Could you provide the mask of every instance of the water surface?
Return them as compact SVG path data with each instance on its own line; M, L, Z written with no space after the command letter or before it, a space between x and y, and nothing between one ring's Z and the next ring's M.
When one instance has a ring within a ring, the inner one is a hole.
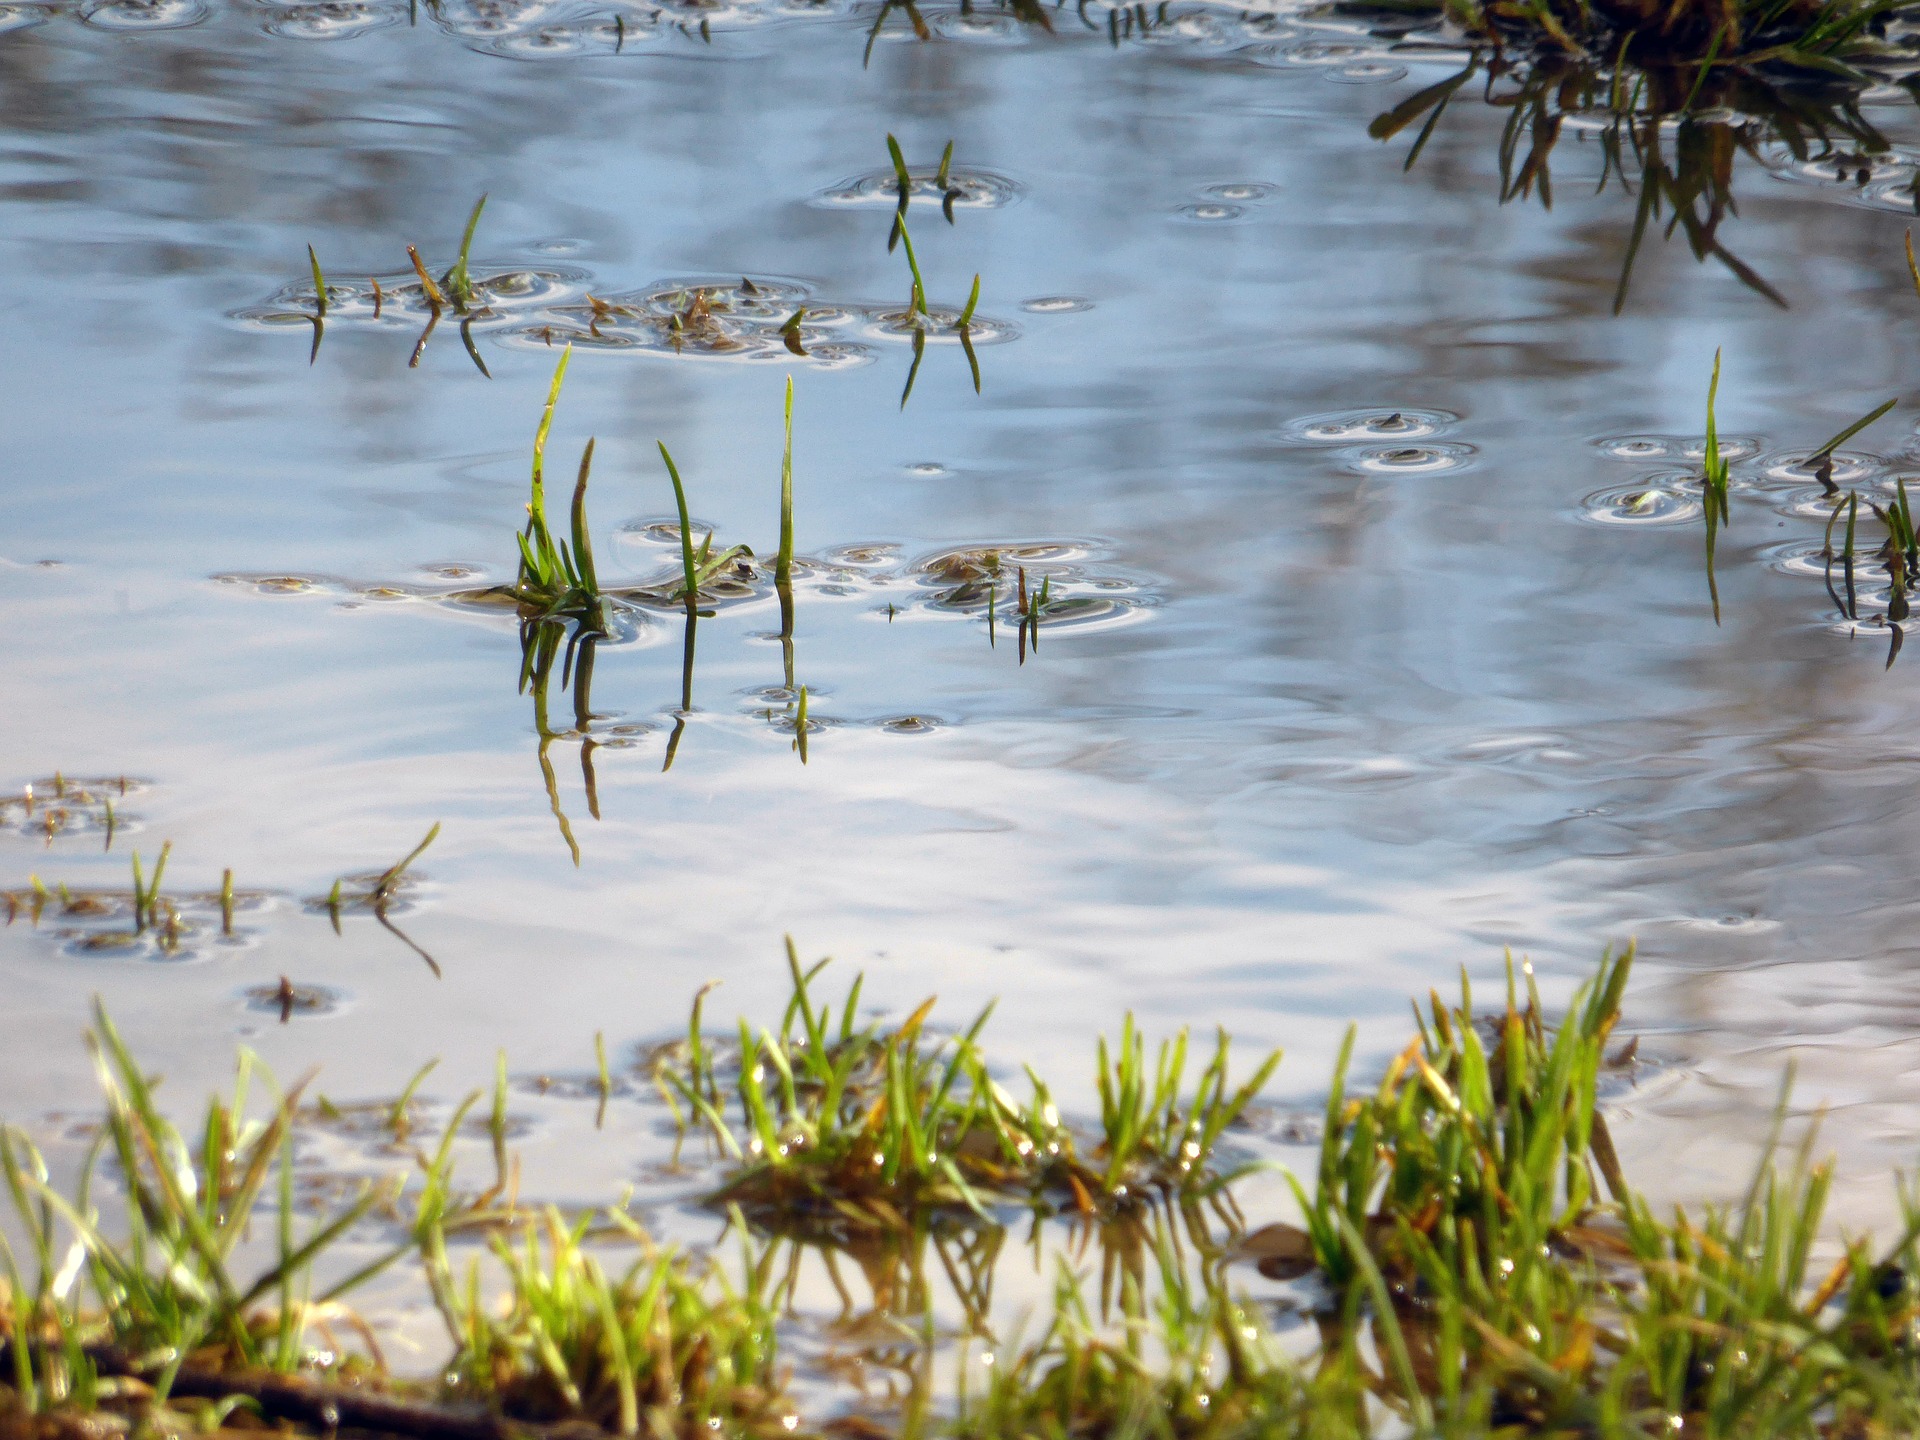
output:
M1661 1195L1717 1194L1750 1160L1787 1060L1843 1153L1842 1213L1875 1220L1915 1137L1904 1099L1914 1063L1913 658L1886 670L1884 634L1839 635L1821 585L1791 565L1820 534L1776 469L1893 393L1919 357L1899 211L1872 187L1742 157L1722 238L1790 307L1654 235L1611 314L1634 200L1603 191L1598 140L1572 128L1555 151L1553 203L1497 203L1501 110L1462 100L1403 174L1410 135L1368 140L1369 120L1460 66L1324 17L1202 12L1145 37L1059 10L1052 33L994 12L937 15L925 41L896 12L867 52L873 8L742 5L705 14L636 7L219 5L32 9L0 41L0 368L9 394L0 592L11 649L4 761L10 787L64 775L133 778L108 850L97 827L47 838L9 811L4 884L125 885L129 854L172 841L171 892L249 891L230 942L206 912L181 949L89 949L53 917L0 930L4 1112L51 1135L89 1092L81 1031L97 994L182 1103L215 1082L238 1040L337 1096L389 1096L430 1056L442 1100L485 1082L502 1047L519 1075L585 1071L599 1031L618 1060L675 1029L702 982L725 982L713 1006L770 1020L787 987L781 937L867 973L873 1003L900 1011L936 991L953 1019L1002 996L988 1044L1009 1067L1030 1060L1085 1107L1093 1037L1135 1009L1156 1033L1226 1023L1247 1047L1286 1046L1275 1104L1312 1106L1350 1019L1369 1066L1403 1042L1409 996L1524 952L1562 995L1605 945L1638 937L1645 962L1629 1015L1651 1066L1622 1102L1628 1165ZM513 621L441 593L510 579L535 422L559 349L593 320L587 293L624 304L741 277L814 309L831 365L776 348L580 343L553 430L557 474L597 437L591 508L603 575L666 578L672 499L654 442L674 449L700 526L769 555L776 539L781 386L794 374L799 589L794 667L818 727L796 755L776 604L762 590L701 621L687 715L681 620L643 606L593 663L591 815L573 707L554 677L543 748L579 861L556 820ZM341 286L405 283L409 242L442 268L483 191L476 270L532 275L532 299L473 327L486 378L444 322L412 369L418 314L343 303L313 352L307 245ZM949 139L971 190L949 226L929 193L909 213L932 302L954 309L981 274L980 393L957 345L930 344L905 407L907 266L887 250L886 133L929 172ZM661 1113L635 1095L596 1133L588 1106L528 1098L529 1188L553 1199L607 1199L661 1149ZM1723 430L1750 443L1711 618L1686 485L1717 347ZM987 548L1025 556L1092 608L1021 647L1001 571L994 628L940 558ZM308 901L403 854L440 822L399 922L441 974L361 913L334 929ZM1851 444L1874 477L1914 462L1911 410ZM284 975L330 1000L284 1025L249 994ZM1896 143L1920 143L1902 94L1865 108Z

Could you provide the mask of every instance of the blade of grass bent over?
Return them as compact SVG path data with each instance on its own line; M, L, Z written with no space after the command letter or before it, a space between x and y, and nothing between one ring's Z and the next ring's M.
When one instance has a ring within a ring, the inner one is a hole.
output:
M1837 447L1894 409L1898 402L1896 397L1885 402L1829 439L1809 457L1809 461L1818 460L1832 454Z

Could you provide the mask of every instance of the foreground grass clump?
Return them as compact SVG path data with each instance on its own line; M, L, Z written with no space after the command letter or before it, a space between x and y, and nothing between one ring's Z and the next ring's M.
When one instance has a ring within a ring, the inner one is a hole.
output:
M1830 1172L1800 1152L1781 1174L1769 1156L1740 1204L1661 1218L1622 1176L1596 1102L1607 1042L1631 965L1631 954L1607 960L1557 1031L1548 1027L1531 981L1492 1016L1437 1001L1373 1093L1351 1098L1336 1076L1314 1195L1301 1195L1307 1229L1275 1224L1245 1237L1240 1254L1300 1259L1323 1287L1320 1352L1307 1365L1278 1348L1250 1305L1216 1284L1198 1295L1164 1257L1159 1299L1134 1301L1135 1325L1119 1344L1088 1324L1073 1292L1063 1295L1051 1328L964 1407L958 1429L970 1437L1124 1432L1157 1436L1440 1434L1672 1435L1845 1437L1912 1433L1920 1418L1914 1294L1920 1203L1903 1191L1906 1224L1895 1246L1877 1257L1858 1240L1824 1273L1812 1264Z
M1614 1037L1633 956L1609 956L1555 1024L1522 966L1491 1010L1430 997L1411 1040L1367 1090L1348 1085L1351 1035L1332 1081L1314 1189L1296 1184L1299 1217L1246 1228L1215 1153L1274 1065L1229 1086L1225 1038L1191 1084L1183 1039L1148 1052L1132 1025L1100 1058L1100 1121L1071 1127L1036 1078L1023 1105L993 1080L977 1044L986 1014L959 1036L928 1031L929 1002L896 1027L860 1022L860 984L827 1006L790 950L793 994L778 1025L724 1041L694 1022L655 1067L686 1121L711 1133L727 1172L718 1194L745 1254L739 1267L656 1243L622 1206L573 1215L517 1203L503 1060L486 1123L469 1095L407 1179L374 1187L295 1235L291 1159L298 1093L248 1107L249 1061L232 1099L212 1102L196 1143L171 1126L103 1013L95 1030L107 1115L76 1195L59 1194L24 1136L8 1130L0 1155L26 1257L0 1249L0 1437L186 1431L260 1423L458 1440L526 1437L882 1435L864 1415L804 1427L779 1356L803 1248L853 1257L916 1376L957 1345L959 1378L941 1400L924 1377L903 1407L900 1433L977 1440L1578 1436L1640 1440L1678 1435L1843 1440L1912 1434L1920 1424L1920 1192L1902 1191L1905 1224L1889 1249L1854 1239L1819 1255L1829 1168L1771 1147L1748 1191L1733 1205L1659 1214L1622 1173L1599 1103L1609 1074L1632 1063ZM375 1350L340 1374L344 1294L407 1255L448 1328L453 1354L430 1383L389 1378ZM1059 1264L1059 1282L1029 1341L998 1333L990 1294L1008 1210L1031 1215L1035 1259ZM1239 1262L1299 1282L1285 1300L1313 1326L1273 1330L1273 1303L1236 1285ZM497 1170L485 1191L459 1190L451 1157L459 1135L490 1132ZM375 1214L399 1240L331 1283L330 1251ZM963 1326L941 1332L925 1272L929 1246L964 1305ZM250 1225L274 1245L267 1265L243 1278L233 1259ZM103 1221L94 1197L103 1179L128 1189L119 1226ZM1090 1296L1085 1241L1100 1245L1099 1294Z
M719 1266L671 1249L660 1249L628 1215L616 1209L569 1224L551 1207L515 1239L496 1234L490 1244L509 1298L503 1310L482 1300L477 1267L465 1291L451 1284L451 1271L428 1267L434 1290L458 1347L446 1379L450 1396L472 1396L526 1422L585 1420L618 1435L791 1435L798 1423L776 1371L775 1311L758 1287L750 1264L745 1288L736 1292ZM585 1242L597 1219L603 1232L638 1246L642 1254L623 1272L611 1276Z
M326 1329L326 1365L343 1350L328 1325L344 1315L339 1299L408 1252L395 1248L314 1293L315 1261L376 1206L393 1202L398 1187L366 1184L351 1202L297 1233L291 1152L298 1094L271 1093L264 1116L247 1113L257 1067L243 1051L231 1100L213 1099L194 1141L165 1118L145 1077L102 1009L90 1038L107 1108L73 1196L50 1188L46 1163L22 1131L0 1130L0 1168L28 1249L26 1262L0 1234L4 1301L0 1330L7 1338L5 1374L15 1407L34 1412L72 1403L88 1409L103 1395L102 1373L141 1368L153 1399L164 1405L184 1367L292 1372L317 1364L309 1333ZM274 1261L251 1276L236 1271L236 1251L257 1223L271 1217ZM93 1199L104 1180L125 1191L112 1231Z
M1149 1068L1144 1039L1128 1017L1117 1049L1099 1048L1100 1127L1084 1148L1040 1079L1029 1072L1030 1096L1024 1105L991 1077L978 1041L992 1006L956 1037L933 1037L924 1028L935 1002L931 998L895 1029L856 1024L862 984L857 977L840 1004L818 1004L809 987L827 961L803 969L789 941L793 993L777 1030L754 1030L743 1020L724 1067L718 1043L702 1029L702 999L696 999L685 1045L662 1056L655 1073L669 1096L685 1102L684 1126L698 1125L710 1135L735 1169L713 1200L742 1208L755 1222L780 1231L906 1226L912 1212L964 1209L991 1223L989 1206L999 1201L1090 1217L1167 1195L1191 1199L1221 1196L1232 1177L1212 1169L1218 1141L1263 1088L1281 1057L1275 1052L1238 1088L1228 1082L1229 1041L1224 1033L1189 1090L1187 1035L1162 1044ZM719 1077L729 1070L730 1101Z

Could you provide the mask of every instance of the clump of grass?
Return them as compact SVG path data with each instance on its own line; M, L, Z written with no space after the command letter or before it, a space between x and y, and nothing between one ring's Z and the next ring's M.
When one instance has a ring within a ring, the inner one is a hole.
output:
M145 878L139 851L134 851L131 858L132 880L133 916L136 935L151 928L162 929L161 907L166 907L168 924L166 928L177 930L177 915L161 895L161 887L171 850L171 841L166 841L156 859L151 879Z
M1117 1299L1118 1327L1089 1301L1083 1279L1062 1264L1043 1331L1034 1343L998 1346L979 1389L968 1385L969 1366L962 1364L955 1413L947 1429L954 1440L1000 1440L1004 1437L1137 1436L1144 1440L1184 1440L1188 1437L1316 1436L1331 1439L1363 1435L1369 1390L1354 1347L1329 1326L1333 1346L1312 1369L1283 1351L1256 1304L1231 1293L1217 1278L1196 1283L1167 1224L1156 1221L1150 1241L1151 1272L1126 1276Z
M91 1047L107 1111L72 1198L50 1187L46 1164L22 1131L0 1130L0 1167L36 1272L28 1282L11 1247L0 1239L11 1310L10 1381L30 1409L99 1396L98 1369L136 1367L163 1403L183 1366L292 1371L317 1363L306 1335L343 1315L340 1298L402 1257L409 1247L392 1250L315 1293L315 1261L377 1205L395 1198L395 1186L367 1183L347 1206L302 1228L296 1223L291 1136L300 1089L281 1095L263 1073L257 1076L269 1093L264 1115L248 1113L258 1067L243 1050L231 1100L213 1099L193 1141L164 1116L148 1079L97 1002ZM236 1271L236 1251L258 1224L262 1209L272 1215L273 1262L250 1276ZM100 1214L93 1197L104 1167L127 1192L117 1235Z
M720 1266L656 1244L622 1209L569 1222L551 1207L537 1221L493 1238L489 1247L507 1296L499 1308L483 1302L476 1269L464 1291L450 1289L442 1300L458 1350L446 1374L450 1396L478 1398L513 1419L536 1423L579 1419L620 1436L785 1436L796 1430L796 1417L776 1367L775 1309L761 1292L757 1270L748 1264L743 1288L734 1288ZM611 1275L602 1259L609 1242L639 1248L639 1256Z
M193 927L172 899L161 892L173 842L164 842L149 877L138 850L130 856L131 882L128 890L72 889L62 882L50 887L36 875L29 875L26 890L0 892L8 925L24 910L31 924L38 926L50 906L56 915L86 922L126 916L131 926L126 930L86 928L73 933L82 948L94 950L118 949L138 945L149 935L163 953L174 954ZM219 896L191 897L196 901L219 901L225 933L231 933L230 878ZM104 826L111 834L112 812L109 801Z
M1478 1011L1464 979L1460 1002L1416 1009L1417 1035L1368 1092L1349 1094L1350 1033L1332 1084L1315 1195L1297 1195L1307 1223L1212 1238L1166 1205L1112 1210L1120 1186L1174 1185L1163 1165L1204 1152L1265 1074L1229 1091L1223 1052L1189 1091L1178 1041L1151 1066L1132 1026L1102 1064L1102 1125L1080 1144L1035 1079L1028 1107L1005 1095L980 1064L980 1019L961 1037L929 1035L930 1002L894 1029L859 1023L859 981L840 1004L820 1005L790 950L794 991L777 1030L742 1031L731 1056L695 1017L662 1082L738 1160L723 1197L747 1252L737 1277L708 1259L658 1246L622 1207L577 1216L519 1209L508 1155L504 1058L496 1074L491 1119L497 1179L477 1197L455 1191L451 1153L483 1096L457 1106L422 1170L408 1243L315 1295L315 1262L387 1192L376 1186L296 1235L290 1156L299 1090L250 1108L247 1058L232 1100L213 1103L196 1143L172 1126L103 1011L94 1036L108 1114L73 1199L50 1188L45 1162L17 1130L0 1134L0 1166L27 1260L0 1239L0 1430L17 1414L80 1413L109 1400L108 1377L133 1376L157 1395L241 1396L316 1426L474 1440L559 1424L580 1435L770 1438L803 1431L777 1361L777 1325L802 1244L847 1244L898 1314L929 1303L915 1271L931 1237L969 1315L967 1333L998 1352L984 1371L964 1352L953 1411L909 1410L904 1430L958 1440L1137 1436L1144 1440L1336 1440L1406 1435L1476 1440L1533 1435L1635 1440L1670 1434L1824 1440L1913 1433L1920 1420L1920 1191L1902 1188L1903 1228L1890 1249L1851 1239L1831 1265L1816 1263L1831 1167L1811 1162L1812 1135L1780 1166L1777 1137L1737 1203L1660 1215L1622 1176L1598 1103L1621 1010L1633 953L1609 956L1551 1024L1528 968L1509 966L1503 1005ZM457 1349L435 1394L465 1410L363 1388L266 1386L252 1371L292 1372L319 1362L303 1338L337 1315L340 1296L412 1249ZM932 1229L927 1206L945 1190L952 1212L1011 1198L1032 1205L1036 1178L1108 1188L1099 1301L1067 1259L1036 1341L995 1340L987 1322L999 1227ZM1320 1280L1300 1297L1319 1323L1318 1349L1273 1334L1262 1305L1234 1292L1228 1261L1297 1256ZM239 1275L233 1256L263 1214L274 1217L275 1257L255 1275ZM812 1219L814 1238L771 1243L756 1253L746 1234L798 1206ZM124 1239L110 1234L91 1197L103 1169L129 1190ZM484 1237L488 1252L458 1274L449 1250L459 1235ZM402 1138L420 1073L381 1122ZM931 1309L913 1343L932 1355Z
M1273 1074L1277 1052L1237 1087L1228 1083L1229 1042L1222 1032L1212 1057L1190 1087L1186 1033L1160 1045L1150 1068L1145 1041L1128 1017L1117 1049L1100 1051L1101 1126L1081 1139L1063 1120L1046 1084L1029 1071L1030 1097L1023 1105L992 1077L978 1039L994 1007L989 1006L959 1035L934 1038L926 1030L931 998L894 1029L856 1021L864 979L857 976L841 1003L820 1004L810 989L827 961L803 968L790 942L787 957L794 990L777 1029L752 1029L743 1019L724 1088L719 1047L702 1032L702 1000L696 1000L685 1045L656 1072L686 1127L709 1133L734 1171L711 1200L740 1207L757 1223L776 1230L898 1228L915 1213L966 1213L990 1223L989 1206L1003 1201L1083 1216L1112 1214L1168 1196L1197 1201L1220 1194L1233 1177L1216 1169L1218 1144Z
M574 620L588 629L605 632L608 620L594 560L585 504L595 443L590 438L583 452L570 508L571 542L555 539L548 521L545 481L545 456L551 425L571 356L570 345L558 362L536 432L527 524L516 537L521 563L511 593L527 617L544 621Z

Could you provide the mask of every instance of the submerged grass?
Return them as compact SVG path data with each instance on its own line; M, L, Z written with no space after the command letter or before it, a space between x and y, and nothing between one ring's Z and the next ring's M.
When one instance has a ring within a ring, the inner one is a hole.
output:
M298 1231L291 1171L299 1089L250 1104L251 1059L193 1136L175 1129L103 1011L93 1034L107 1112L74 1195L55 1190L45 1161L18 1129L0 1135L0 1166L25 1251L0 1243L0 1434L105 1413L164 1431L174 1395L212 1400L199 1424L279 1422L455 1440L543 1436L883 1436L894 1432L857 1414L804 1425L780 1356L802 1250L846 1253L861 1264L911 1383L901 1433L975 1440L1576 1436L1643 1440L1680 1435L1838 1440L1910 1434L1920 1422L1920 1191L1901 1189L1904 1224L1890 1248L1851 1238L1820 1260L1830 1167L1811 1161L1811 1135L1781 1161L1776 1139L1736 1203L1660 1214L1622 1174L1601 1107L1607 1074L1631 1064L1633 1045L1611 1050L1634 957L1611 954L1553 1024L1527 966L1510 966L1499 1002L1480 1011L1464 978L1459 1001L1416 1008L1416 1036L1369 1089L1350 1086L1351 1031L1332 1080L1314 1187L1295 1185L1301 1220L1246 1227L1228 1198L1219 1152L1278 1058L1229 1084L1225 1037L1191 1083L1184 1039L1149 1051L1130 1021L1098 1058L1099 1119L1080 1130L1064 1122L1039 1079L1019 1103L989 1074L978 1043L988 1012L959 1035L929 1032L930 1001L896 1027L861 1021L861 982L829 1003L789 949L793 993L776 1028L709 1034L698 996L685 1041L662 1053L656 1073L682 1115L712 1136L729 1171L717 1195L744 1252L738 1266L656 1243L622 1206L572 1214L517 1203L503 1060L487 1115L479 1091L454 1108L411 1179L371 1186ZM293 1374L337 1363L306 1337L345 1317L343 1296L411 1253L455 1349L436 1382L405 1384L382 1374L377 1353L359 1361L350 1385ZM1098 1231L1103 1257L1097 1296L1068 1246L1035 1339L995 1334L990 1289L1009 1210ZM931 1254L963 1303L956 1384L937 1402L928 1388L941 1338L925 1276ZM1282 1336L1229 1275L1239 1262L1300 1281L1292 1296L1318 1328ZM376 1210L402 1219L403 1238L326 1284L313 1278L332 1249ZM496 1179L480 1194L455 1185L454 1139L478 1127L492 1136ZM126 1188L118 1229L101 1216L100 1176ZM271 1241L257 1270L235 1260L251 1227ZM419 1077L389 1118L404 1141Z

